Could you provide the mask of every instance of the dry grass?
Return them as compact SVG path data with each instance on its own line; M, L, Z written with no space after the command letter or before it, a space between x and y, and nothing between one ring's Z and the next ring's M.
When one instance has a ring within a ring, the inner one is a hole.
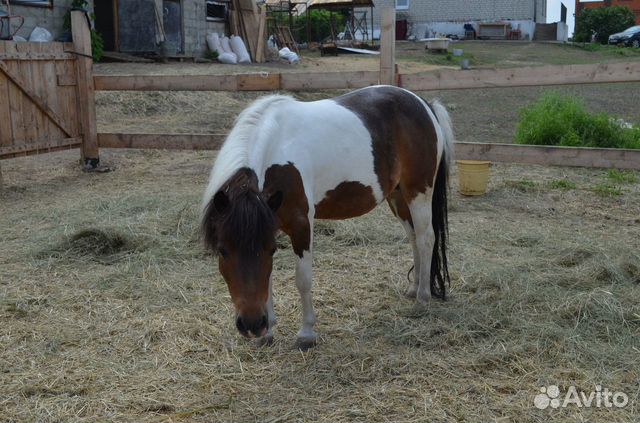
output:
M620 198L595 197L590 188L607 176L606 171L515 166L495 166L489 195L479 198L451 197L451 299L422 309L403 297L411 254L401 229L384 206L357 220L320 223L316 230L315 282L314 295L321 341L316 348L302 354L292 346L301 315L294 283L292 254L284 238L275 265L276 311L279 317L275 345L258 349L238 336L233 326L230 299L210 257L204 255L197 239L197 208L213 155L209 153L104 151L103 160L117 169L112 174L81 174L75 151L2 162L6 187L0 199L0 420L10 422L159 421L541 421L637 421L640 347L640 185L631 183ZM624 409L575 408L541 411L532 406L539 387L551 383L592 392L596 383L629 394L630 404ZM576 189L550 190L548 182L562 178L576 183ZM534 180L537 189L521 190L511 181Z

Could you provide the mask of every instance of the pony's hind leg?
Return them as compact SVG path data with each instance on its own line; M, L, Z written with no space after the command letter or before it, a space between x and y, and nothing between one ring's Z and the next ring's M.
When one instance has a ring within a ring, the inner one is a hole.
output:
M407 290L406 289L405 295L410 298L415 298L418 290L418 279L420 274L421 264L420 255L416 243L416 237L410 212L408 205L398 187L391 193L387 199L387 201L393 213L403 226L412 247L414 262L414 278Z
M417 252L419 256L420 268L416 267L416 271L415 276L418 283L416 295L416 299L423 304L427 303L431 295L430 281L431 275L431 260L434 249L435 241L435 234L432 222L432 209L431 204L433 192L433 188L427 188L426 193L418 193L408 204L412 220L415 233L415 241Z

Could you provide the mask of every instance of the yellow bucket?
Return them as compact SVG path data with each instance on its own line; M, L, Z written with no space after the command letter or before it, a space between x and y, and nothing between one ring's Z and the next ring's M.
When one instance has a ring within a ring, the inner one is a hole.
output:
M487 187L490 171L490 161L457 160L457 165L459 188L459 192L464 195L473 196L481 195L487 193Z

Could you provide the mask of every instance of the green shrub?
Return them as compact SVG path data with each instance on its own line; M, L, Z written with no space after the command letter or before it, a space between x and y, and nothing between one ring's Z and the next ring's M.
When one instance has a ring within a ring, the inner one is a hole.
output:
M569 190L576 189L577 187L576 183L572 181L565 179L561 179L559 180L554 180L549 182L549 187L552 189Z
M574 37L574 41L581 42L591 42L592 32L595 32L597 41L603 44L607 44L609 35L623 31L628 28L635 25L635 16L631 9L625 6L613 6L611 7L602 7L591 9L583 9L576 18Z
M608 179L614 182L624 184L634 184L638 182L638 176L632 171L620 171L616 169L610 169L607 175Z
M596 194L602 197L618 197L623 195L623 191L619 186L608 183L602 183L594 186L593 189Z
M586 111L581 100L551 91L543 94L539 100L532 105L524 108L520 112L520 121L516 129L515 142L521 144L575 146L611 148L625 148L640 149L640 127L625 128L621 124L604 113L598 114L592 114Z

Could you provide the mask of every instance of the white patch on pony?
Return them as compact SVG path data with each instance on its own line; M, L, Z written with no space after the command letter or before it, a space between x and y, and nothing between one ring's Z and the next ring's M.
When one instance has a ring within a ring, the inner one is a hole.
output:
M374 167L371 135L360 119L356 114L332 100L322 100L313 102L284 102L271 109L265 117L260 133L258 144L264 146L264 150L251 157L250 164L258 176L262 191L266 169L273 165L285 165L291 161L300 173L305 184L305 190L310 205L315 204L323 199L328 191L335 189L341 182L358 182L371 188L377 203L385 200Z
M218 154L211 172L208 185L203 198L202 208L203 210L223 184L238 170L249 165L249 160L256 146L257 131L268 109L280 103L296 101L288 96L274 95L260 98L253 103L238 116L232 130L225 141Z
M303 317L303 321L302 326L297 335L297 339L307 342L317 340L317 335L313 329L316 321L316 316L313 308L311 291L312 285L312 255L311 251L304 251L302 258L298 258L296 266L296 285L299 291L301 297Z

